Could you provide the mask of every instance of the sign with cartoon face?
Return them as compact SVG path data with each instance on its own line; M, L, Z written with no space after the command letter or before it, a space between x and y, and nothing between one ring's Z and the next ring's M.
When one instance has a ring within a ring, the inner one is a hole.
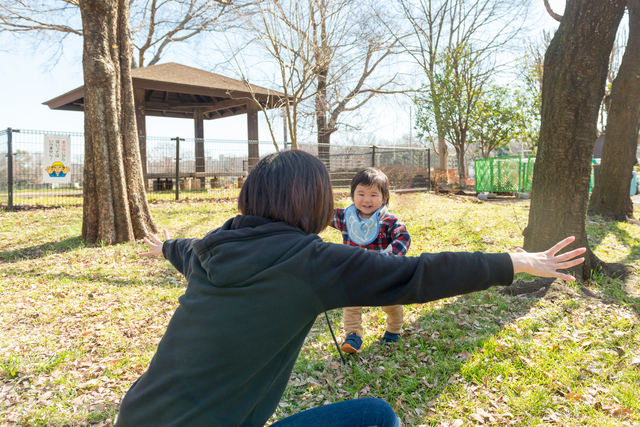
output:
M65 184L71 182L70 169L70 161L71 157L70 146L70 136L60 136L44 135L44 153L43 176L43 183L58 183Z

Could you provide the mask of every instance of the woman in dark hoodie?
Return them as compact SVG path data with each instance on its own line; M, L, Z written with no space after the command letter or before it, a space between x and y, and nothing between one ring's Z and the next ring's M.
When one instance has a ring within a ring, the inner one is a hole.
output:
M333 195L327 170L318 158L300 151L286 151L264 157L249 175L240 193L238 204L241 214L199 239L170 239L165 229L165 243L153 235L144 241L153 249L141 256L164 255L187 279L188 285L147 370L131 387L122 402L116 426L263 426L275 411L286 386L302 345L317 316L328 310L344 307L421 303L511 284L515 273L522 272L545 277L574 278L556 271L582 263L583 248L556 256L557 252L574 240L569 237L543 253L484 254L477 252L423 254L417 257L390 257L351 246L324 242L316 235L329 225L333 215ZM388 404L378 399L353 399L307 410L276 422L276 426L400 426L399 421Z

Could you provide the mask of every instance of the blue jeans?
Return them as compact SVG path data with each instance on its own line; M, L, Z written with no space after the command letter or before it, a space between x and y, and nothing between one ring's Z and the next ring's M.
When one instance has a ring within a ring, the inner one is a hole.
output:
M381 399L369 398L362 398L325 405L306 410L283 419L271 425L271 427L292 427L296 426L313 427L400 427L400 423L393 410L390 405Z

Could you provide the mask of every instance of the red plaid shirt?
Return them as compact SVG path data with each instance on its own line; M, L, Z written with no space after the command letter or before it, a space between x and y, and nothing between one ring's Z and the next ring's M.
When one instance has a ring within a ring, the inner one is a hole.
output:
M379 223L379 233L376 239L371 243L367 245L359 245L350 240L344 215L345 209L339 208L334 209L334 215L330 226L342 232L343 239L343 243L354 246L358 246L371 251L378 252L382 252L391 244L391 254L398 255L405 255L409 249L411 241L410 236L405 226L398 217L387 212L383 209L385 212L380 214Z

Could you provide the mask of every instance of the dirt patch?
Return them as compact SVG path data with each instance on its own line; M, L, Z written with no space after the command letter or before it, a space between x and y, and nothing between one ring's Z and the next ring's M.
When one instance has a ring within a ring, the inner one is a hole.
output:
M515 281L512 285L501 290L500 294L513 296L524 295L539 298L543 298L552 301L567 297L572 298L579 297L583 298L596 299L605 302L601 295L584 286L580 286L580 293L576 292L573 287L563 280L550 278L538 278L540 279L525 281ZM636 298L640 298L640 282L636 268L628 264L602 264L603 273L611 277L621 280L625 291L630 296Z
M437 183L434 188L434 191L436 195L444 196L460 200L466 200L478 203L501 204L526 203L530 199L521 199L517 197L518 193L510 193L492 194L488 200L482 200L478 199L474 186L468 186L463 189L455 188L448 184Z
M500 291L504 295L518 296L519 295L527 295L538 298L543 298L552 301L568 297L573 298L581 296L573 290L565 281L559 279L543 278L534 280L528 281L515 281L511 286L507 287Z

